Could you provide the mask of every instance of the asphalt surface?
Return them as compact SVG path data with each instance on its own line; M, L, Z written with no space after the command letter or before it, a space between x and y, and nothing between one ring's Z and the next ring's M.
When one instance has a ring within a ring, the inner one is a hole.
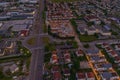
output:
M42 27L43 25L42 13L44 9L44 0L40 0L39 3L39 8L36 10L38 11L35 18L36 18L36 23L35 21L36 26L33 27L37 27L38 30L39 28L39 32L36 34L38 34L37 37L35 33L35 35L37 39L36 43L37 41L37 45L31 50L32 54L30 67L30 71L29 80L43 80L42 77L43 71L43 67L44 53L43 46L44 48L44 43L42 41L42 36L44 36L39 34L44 34L43 31ZM34 34L33 35L34 37Z

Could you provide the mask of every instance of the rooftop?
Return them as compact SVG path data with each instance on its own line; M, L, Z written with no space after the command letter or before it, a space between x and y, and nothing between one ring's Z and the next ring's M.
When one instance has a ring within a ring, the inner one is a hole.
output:
M86 73L87 77L88 78L95 78L95 76L93 72L88 72Z
M84 73L79 72L76 74L78 79L85 79L86 77Z

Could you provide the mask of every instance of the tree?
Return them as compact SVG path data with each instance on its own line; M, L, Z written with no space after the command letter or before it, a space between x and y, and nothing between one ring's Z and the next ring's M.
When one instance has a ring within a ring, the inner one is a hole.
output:
M90 26L94 25L94 22L88 22L87 25Z
M0 36L0 42L2 40L2 36Z
M11 76L11 72L9 68L7 71L6 69L6 74L9 76Z
M84 48L89 48L90 47L89 44L84 44L84 46L83 44Z
M4 75L2 71L3 70L0 66L0 79L4 78Z
M102 20L100 25L103 26L105 25L105 21L104 23Z
M97 38L99 38L98 34L96 33L93 35Z
M11 31L11 30L13 26L10 26L7 30L7 31Z
M90 10L86 10L87 15L88 14L91 14L91 11Z

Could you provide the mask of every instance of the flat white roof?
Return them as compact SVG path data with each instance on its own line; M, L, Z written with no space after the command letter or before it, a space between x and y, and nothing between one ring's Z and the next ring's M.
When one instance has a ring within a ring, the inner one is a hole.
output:
M27 30L29 29L29 26L25 24L16 24L18 25L15 25L12 27L12 31L16 31Z

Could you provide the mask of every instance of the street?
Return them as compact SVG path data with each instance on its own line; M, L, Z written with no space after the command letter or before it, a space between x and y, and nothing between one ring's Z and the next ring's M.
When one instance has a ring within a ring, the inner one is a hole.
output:
M37 43L35 47L31 50L32 54L30 67L30 71L29 80L42 80L43 67L44 53L44 49L43 51L44 45L42 41L42 36L44 36L39 34L43 34L43 29L42 28L43 24L42 13L44 9L44 0L40 0L39 3L39 7L37 11L37 13L35 17L35 21L36 19L35 24L37 25L33 26L37 28L35 29L39 29L37 34L37 36L35 32L33 35L34 36L35 35L37 39L36 41Z

